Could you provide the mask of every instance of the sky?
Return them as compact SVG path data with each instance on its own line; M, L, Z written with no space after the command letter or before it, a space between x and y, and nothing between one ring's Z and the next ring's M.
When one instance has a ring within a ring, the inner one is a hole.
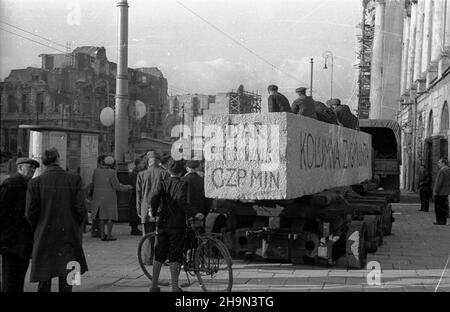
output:
M324 51L332 51L334 58L334 72L333 95L350 104L356 101L356 72L352 64L357 61L356 26L361 20L361 0L136 0L129 0L129 67L158 67L168 80L170 94L190 93L213 94L230 91L243 84L246 90L257 91L266 98L268 84L276 84L291 101L295 98L295 88L310 85L310 59L314 57L314 77L313 93L315 100L326 101L330 96L331 82L330 57L328 61L328 69L324 69ZM118 15L117 0L0 0L0 79L4 80L12 69L40 66L39 54L64 52L67 40L71 42L72 48L88 45L105 47L108 59L117 63L117 25ZM16 35L23 36L41 43L32 42Z

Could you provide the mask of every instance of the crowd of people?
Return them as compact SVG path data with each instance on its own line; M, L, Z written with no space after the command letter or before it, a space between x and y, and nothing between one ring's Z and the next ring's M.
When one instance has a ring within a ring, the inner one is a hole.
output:
M113 224L118 220L117 191L129 192L130 223L132 235L144 235L158 228L157 240L151 248L155 252L148 255L147 262L153 262L154 276L151 291L160 291L157 286L159 271L163 263L168 259L172 275L172 291L181 291L178 281L183 252L183 237L186 227L186 219L195 217L204 220L210 206L204 195L203 167L200 161L177 161L167 157L162 157L155 151L150 151L140 158L135 160L133 169L129 174L126 183L120 184L115 167L115 160L110 156L100 156L87 195L84 190L80 175L69 172L60 167L59 152L53 148L43 152L42 162L46 169L37 177L32 178L36 169L41 166L36 160L22 157L16 159L17 171L1 184L0 193L0 251L2 258L1 291L6 292L22 292L24 288L25 276L31 261L30 283L38 283L37 291L42 292L50 292L52 278L59 278L59 292L69 292L73 289L67 275L72 271L70 263L77 263L80 276L88 270L87 264L82 245L83 234L89 209L93 217L92 232L96 237L95 227L97 223L98 235L103 241L114 241Z

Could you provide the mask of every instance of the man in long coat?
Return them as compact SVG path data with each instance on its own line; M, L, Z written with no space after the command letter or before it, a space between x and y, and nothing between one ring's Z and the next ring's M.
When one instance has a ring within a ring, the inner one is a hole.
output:
M156 226L154 220L154 216L150 217L148 212L151 212L151 196L155 193L160 181L166 179L169 175L167 171L160 167L160 155L155 151L149 151L146 156L148 160L148 166L146 170L142 171L138 174L136 185L136 208L142 224L142 233L145 235L156 230ZM152 263L152 255L149 253L144 253L145 262L149 264ZM144 250L153 250L153 246L144 246Z
M41 165L35 160L27 158L18 158L16 162L17 168L17 172L3 182L0 187L0 253L2 257L1 290L3 292L23 292L25 276L29 265L33 243L33 233L30 226L25 217L25 201L28 181L32 178L36 169Z
M59 292L72 292L72 286L78 282L77 277L86 272L88 268L82 246L82 225L86 212L82 190L82 182L80 176L67 172L59 166L59 153L55 148L45 151L42 157L42 162L47 168L41 175L31 180L28 187L26 199L26 216L34 233L34 243L33 248L30 281L39 283L38 292L49 292L51 288L51 278L59 277Z
M450 172L449 163L447 159L441 159L438 163L439 170L434 187L435 205L435 209L436 221L435 225L446 225L449 208L448 197L450 194Z

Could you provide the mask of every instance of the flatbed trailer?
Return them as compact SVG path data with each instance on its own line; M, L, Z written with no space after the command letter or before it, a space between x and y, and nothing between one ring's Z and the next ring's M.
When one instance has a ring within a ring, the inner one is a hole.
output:
M385 236L391 234L394 220L391 203L399 201L399 190L396 182L400 163L397 153L398 134L399 127L393 122L364 122L364 128L372 137L372 180L355 184L340 186L315 193L291 199L270 199L266 200L215 198L212 210L207 219L207 231L222 232L226 244L233 255L304 264L316 264L337 265L358 269L365 268L368 253L375 252L383 242ZM390 149L379 152L380 140L385 139L389 131L393 132L391 137L396 142L388 142ZM389 170L379 171L380 164L384 161L383 156L388 152L394 152L388 155ZM378 134L382 134L384 138L373 138ZM376 126L376 131L369 127L373 124ZM229 164L222 162L220 166L225 167Z

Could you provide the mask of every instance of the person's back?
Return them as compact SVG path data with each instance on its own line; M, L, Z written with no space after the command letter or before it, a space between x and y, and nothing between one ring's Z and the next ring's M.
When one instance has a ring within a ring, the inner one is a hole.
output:
M438 172L438 173L435 184L435 195L442 196L450 195L450 168L448 167L442 167Z
M292 107L292 112L303 116L315 119L317 119L317 118L314 101L312 97L302 94L300 94L298 98L293 102Z
M352 129L357 129L359 123L356 116L353 115L350 109L347 105L335 105L337 106L333 109L337 117L338 122L344 127Z
M187 200L190 205L195 213L201 213L205 216L207 213L205 205L204 179L195 172L190 172L181 179L182 181L186 182L187 188Z
M317 101L315 101L315 109L318 121L322 121L330 124L334 124L336 125L338 124L336 115L334 112L334 110L329 107L327 107L324 103Z
M269 112L292 112L289 102L289 101L284 95L280 93L275 93L277 94L270 95L268 100L269 104Z

